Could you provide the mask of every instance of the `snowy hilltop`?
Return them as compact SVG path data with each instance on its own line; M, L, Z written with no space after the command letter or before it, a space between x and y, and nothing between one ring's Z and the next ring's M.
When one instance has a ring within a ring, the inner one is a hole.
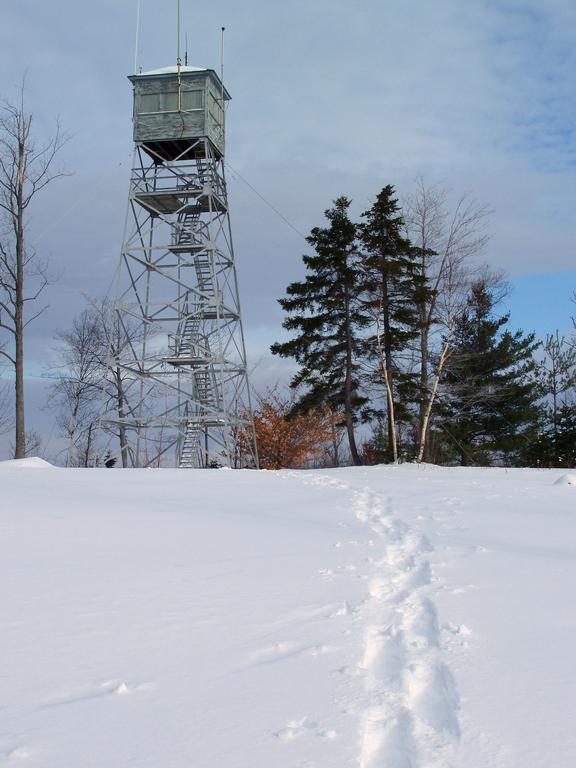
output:
M574 627L573 586L576 582L576 490L573 476L552 470L519 470L393 466L310 471L129 470L63 470L31 460L0 463L0 593L1 597L0 666L0 764L74 768L82 765L184 768L496 768L572 768L576 763L572 713Z

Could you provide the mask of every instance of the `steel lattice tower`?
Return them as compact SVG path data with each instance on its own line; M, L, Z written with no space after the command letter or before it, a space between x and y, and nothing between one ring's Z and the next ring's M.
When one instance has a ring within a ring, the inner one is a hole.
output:
M130 464L137 467L173 464L182 467L205 467L215 463L232 467L258 466L224 167L224 106L230 97L214 70L179 66L130 76L134 89L134 158L131 174L128 209L115 306L118 343L112 369L123 378L121 404L103 419L125 435Z

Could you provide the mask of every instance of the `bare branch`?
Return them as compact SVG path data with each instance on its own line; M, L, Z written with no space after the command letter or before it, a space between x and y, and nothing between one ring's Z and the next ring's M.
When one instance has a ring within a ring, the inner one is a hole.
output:
M48 284L48 279L44 277L41 284L33 295L23 298L23 302L34 301L38 299L41 294Z
M44 313L49 307L49 305L46 305L34 315L25 322L24 321L23 327L25 328Z
M12 365L15 365L15 359L8 354L5 350L1 349L0 350L0 355L7 359Z

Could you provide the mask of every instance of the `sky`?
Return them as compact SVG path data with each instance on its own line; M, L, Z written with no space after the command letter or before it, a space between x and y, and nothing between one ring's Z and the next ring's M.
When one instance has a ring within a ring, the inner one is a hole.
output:
M322 222L323 212L342 193L352 198L355 216L367 208L384 184L394 184L400 197L409 194L418 176L449 189L455 198L465 191L492 208L485 261L506 271L514 289L508 301L512 325L545 334L557 328L567 330L576 308L569 300L576 287L574 208L576 196L576 152L574 108L576 101L576 5L569 0L434 0L293 1L288 3L181 0L182 40L187 34L190 64L220 69L220 26L226 26L225 81L232 96L227 119L227 155L230 203L248 352L256 389L286 377L290 365L267 354L269 345L280 337L282 317L277 301L288 283L303 276L301 256L308 248L302 236ZM45 402L46 372L52 360L55 330L68 327L84 303L84 296L108 293L118 262L127 197L131 151L131 86L125 77L134 71L137 0L50 1L3 0L0 19L0 95L13 100L25 73L27 103L34 115L38 138L50 134L57 118L70 137L60 156L61 167L72 174L53 183L31 209L30 233L36 250L49 260L57 280L46 292L47 312L28 332L29 424L54 439L53 416ZM173 64L176 58L176 0L142 0L137 66L147 69ZM282 219L251 187L282 213Z

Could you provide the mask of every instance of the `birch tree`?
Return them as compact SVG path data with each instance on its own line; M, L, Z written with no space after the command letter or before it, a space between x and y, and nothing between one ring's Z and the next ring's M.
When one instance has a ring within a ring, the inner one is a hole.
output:
M460 195L453 207L449 206L447 191L438 186L427 186L423 179L419 179L413 193L405 200L404 213L408 237L417 249L419 260L418 267L422 283L426 288L417 299L419 331L417 349L419 376L419 389L417 427L417 461L425 461L429 428L444 368L451 352L456 311L463 304L476 260L482 253L488 239L486 227L489 208L479 203L467 194Z

